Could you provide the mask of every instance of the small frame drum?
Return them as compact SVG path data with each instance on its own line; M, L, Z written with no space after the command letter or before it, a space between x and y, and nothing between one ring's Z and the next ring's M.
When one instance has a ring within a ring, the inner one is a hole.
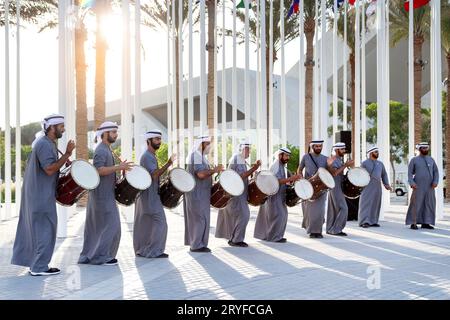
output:
M136 165L129 171L125 172L124 176L116 182L115 189L115 195L116 201L125 206L129 206L135 202L140 193L150 187L152 181L151 177L149 173L143 166Z
M263 204L267 199L268 197L277 193L279 189L279 183L277 177L269 170L261 170L249 184L248 187L248 203L254 206L258 206Z
M85 193L96 188L99 184L100 178L96 168L92 164L85 160L75 160L60 174L57 185L56 194L56 200L60 205L67 206L71 206L77 202Z
M319 198L322 194L330 189L333 189L335 186L335 182L333 177L327 169L323 168L319 168L315 175L309 178L308 180L312 185L314 190L313 195L313 196L308 200L313 201Z
M244 191L244 183L240 175L234 171L229 169L222 172L219 176L219 181L213 184L211 192L211 206L220 209L225 208L231 198L236 196L240 196Z
M305 179L301 179L301 180L296 181L293 186L288 186L286 190L286 205L290 207L294 207L300 200L308 200L313 196L314 190L312 185L309 181Z
M163 206L169 209L172 209L178 206L181 201L182 194L189 192L193 190L196 184L194 177L190 173L185 170L181 168L173 168L166 177L161 184L159 191L160 198Z
M366 169L359 167L350 168L345 175L342 183L342 187L344 196L350 199L354 199L358 198L361 194L362 190L369 184L370 180L370 176Z

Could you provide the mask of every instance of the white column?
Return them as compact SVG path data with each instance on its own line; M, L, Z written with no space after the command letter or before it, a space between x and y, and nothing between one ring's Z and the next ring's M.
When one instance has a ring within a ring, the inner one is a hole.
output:
M172 106L171 110L172 116L171 115L172 123L172 149L170 154L178 152L177 150L179 139L179 132L177 129L178 125L177 120L177 107L178 109L177 100L177 82L176 75L177 71L176 66L177 66L176 53L176 36L177 32L176 19L176 0L171 0L171 17L172 53L172 86L171 90L172 96Z
M271 161L273 150L273 91L273 55L274 51L273 44L273 0L270 0L269 15L269 99L268 104L269 110L268 129L269 133L268 152L267 162L266 165L269 166Z
M328 117L328 108L329 110L327 85L326 68L326 43L325 39L326 35L326 23L327 25L326 16L326 0L321 0L321 40L320 63L320 96L319 113L320 117L319 124L319 136L325 139L324 145L326 148L326 141L325 137L327 137Z
M177 159L178 165L183 168L185 160L184 129L184 92L183 83L184 85L183 76L183 0L178 0L178 57L178 65L179 79L178 83L179 87L179 102L178 106L179 114L179 119L178 128L179 126L178 135L178 144L179 146L178 151L179 153Z
M355 130L354 134L355 138L355 145L351 147L353 147L355 151L355 165L359 167L361 160L361 145L360 141L361 133L361 125L360 127L361 119L360 111L361 101L360 90L361 86L360 79L360 43L360 12L359 1L356 1L355 12L356 16L355 23L355 119L352 120L355 122Z
M200 0L200 130L201 134L207 134L207 115L206 92L206 69L205 65L206 61L205 53L206 45L206 40L205 35L206 37L205 26L205 0Z
M280 54L281 70L281 93L280 91L281 97L281 142L282 146L286 146L287 142L287 137L286 118L287 114L286 113L286 91L285 68L285 53L284 42L285 38L284 29L284 18L285 14L284 5L284 1L280 1L280 35L281 41L280 39L281 45L280 43L281 50Z
M347 1L345 0L344 3L344 29L343 52L343 130L347 130L348 128L347 109L347 103L348 105L347 98L348 89L347 86L347 74L348 66L347 68L348 59L347 54L348 56L347 49L347 12L348 8Z
M408 132L409 136L408 143L409 148L408 157L409 162L414 156L415 145L414 136L414 125L415 127L414 118L414 47L413 43L414 41L413 36L414 20L413 22L414 10L414 4L413 0L409 0L409 11L408 46L408 90L409 96L408 101L409 105L408 110L408 128L409 128ZM408 185L408 204L412 194L412 190Z
M260 35L261 61L260 88L261 96L260 100L261 102L261 114L260 118L261 122L259 124L260 128L259 133L259 146L261 150L261 154L260 158L264 163L263 167L266 168L268 155L267 142L267 87L266 83L267 81L266 70L267 72L266 63L266 49L267 45L266 40L266 7L266 0L260 0L260 17L264 17L261 20L260 31L261 37Z
M248 9L249 4L249 0L244 0L245 8L245 19L244 23L245 43L245 59L244 82L244 98L245 118L244 122L245 128L245 135L249 135L250 131L251 119L250 93L249 76L249 7Z
M10 87L9 83L10 79L9 64L9 0L5 0L5 8L8 8L5 11L5 213L4 218L7 220L11 218L11 151L10 111Z
M16 118L15 141L15 149L16 153L15 158L15 210L13 214L14 216L18 216L19 214L21 198L21 187L22 183L21 172L21 136L20 113L20 72L20 61L21 63L20 54L20 12L21 4L20 0L16 0Z
M227 161L227 132L226 109L227 96L226 89L226 38L225 33L222 33L222 72L221 95L221 116L222 120L221 133L221 138L222 160L222 164L226 165ZM225 1L222 1L222 29L225 30L226 20L226 8Z
M304 46L304 5L303 1L300 1L299 6L299 13L298 17L299 23L299 68L298 72L299 86L299 125L299 162L299 164L303 155L307 150L304 150L305 144L305 83L304 79L305 75L304 61L305 63Z
M337 75L338 77L337 58L337 23L339 15L338 11L337 0L334 0L333 6L334 10L333 29L333 54L332 52L333 58L333 119L333 130L332 139L335 143L335 134L338 130L338 82Z
M193 33L192 10L192 1L194 0L189 0L188 6L189 34L189 67L188 90L188 154L192 149L193 145L194 127L194 113L193 90Z
M314 47L314 51L313 55L314 59L313 78L313 137L319 136L320 119L319 106L319 74L318 69L319 65L318 56L319 58L318 52L319 48L318 41L319 37L318 36L318 20L319 15L318 13L319 9L318 2L319 0L315 0L315 20Z
M167 124L168 142L167 140L168 146L168 152L172 154L172 141L173 137L172 132L172 103L171 80L171 70L170 66L171 62L171 52L170 48L171 38L171 33L170 10L170 1L172 0L167 0L166 3L167 8L166 15L167 37L167 85L166 89L167 101Z
M233 0L233 27L232 31L233 43L233 56L232 79L232 141L233 147L237 142L236 138L237 132L237 71L236 67L237 59L237 55L236 48L237 50L236 27L236 0Z
M367 130L366 121L366 54L365 56L366 39L365 35L366 31L366 17L365 2L362 2L362 15L361 13L362 18L361 29L361 155L362 159L366 159L366 128Z
M440 221L444 216L443 180L443 160L442 117L442 101L441 97L442 85L441 38L441 24L440 1L433 0L435 1L431 1L431 24L430 28L431 40L431 54L430 58L431 84L431 154L435 161L439 171L439 181L438 186L436 189L436 216Z
M256 127L254 131L256 133L254 143L256 146L256 158L261 160L261 142L259 133L260 133L261 108L260 102L261 98L261 76L261 49L260 40L261 36L260 21L260 17L262 17L260 14L260 1L256 0L256 10L255 14L256 24L256 49L257 69L255 77L256 86L255 87L255 100L256 122ZM250 155L250 164L256 159L252 159Z
M142 127L141 120L143 116L141 108L141 29L140 0L135 0L135 57L135 72L134 95L134 134L135 156L135 161L139 163L142 153L141 146L144 142L142 138L142 134L144 133L144 128Z
M215 7L214 14L215 12L214 23L214 66L214 101L213 106L214 110L213 117L214 128L213 132L214 138L214 164L218 164L218 126L218 104L217 99L218 101L217 78L217 8L217 0L215 0Z
M132 157L132 127L131 104L131 84L130 61L130 23L129 0L123 0L122 3L123 32L122 37L122 105L120 134L121 144L121 159L124 161L131 161ZM133 223L133 206L128 207L123 207L123 212L125 216L127 223Z

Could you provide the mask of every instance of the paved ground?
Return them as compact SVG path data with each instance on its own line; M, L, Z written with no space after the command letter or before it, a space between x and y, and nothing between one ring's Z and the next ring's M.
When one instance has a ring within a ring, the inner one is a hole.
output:
M419 230L414 232L403 225L406 206L392 206L386 216L381 228L363 229L357 227L356 222L349 222L345 231L350 235L345 238L327 236L321 240L309 239L300 227L301 215L295 209L290 212L286 235L288 242L284 244L262 242L252 237L257 210L253 208L247 235L248 248L229 247L225 240L214 238L217 213L212 212L210 245L213 254L191 254L183 244L183 217L175 212L167 212L169 228L167 251L170 255L170 259L154 259L136 258L132 251L131 225L122 221L122 238L118 256L119 266L80 266L76 264L81 247L85 211L78 211L69 221L69 236L64 239L58 239L52 264L62 269L62 274L51 277L32 277L27 274L27 269L9 265L17 219L0 222L0 299L450 299L450 210L446 207L446 219L438 223L438 229L431 231Z

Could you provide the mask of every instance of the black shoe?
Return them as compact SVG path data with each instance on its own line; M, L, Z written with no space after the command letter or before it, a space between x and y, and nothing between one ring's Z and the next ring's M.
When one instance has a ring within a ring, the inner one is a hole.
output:
M418 228L416 224L412 224L410 227L411 229L415 230L419 229Z
M316 238L320 238L319 239L323 238L323 235L321 233L317 233L319 234L316 234Z
M308 236L311 238L317 238L317 234L313 233L312 233Z
M60 274L60 269L56 268L49 268L47 271L43 272L32 272L30 269L29 273L33 276L47 276Z
M346 236L348 235L344 232L341 232L335 235L339 236Z
M205 247L197 249L190 249L191 252L202 253L208 253L212 251L209 248Z
M376 223L376 224L369 225L372 227L380 227L380 225Z
M421 228L427 229L431 229L432 230L435 228L429 224L423 224L422 223Z
M170 256L168 254L164 253L160 254L161 255L154 257L157 258L167 258Z
M286 238L282 238L279 240L275 242L282 243L286 243L287 241L287 239Z
M248 247L248 244L242 241L243 242L232 242L231 240L227 243L231 246L242 247Z
M371 226L367 223L365 223L360 226L363 228L368 228Z
M117 259L113 259L109 261L103 264L103 265L112 266L116 265L118 264L118 260Z

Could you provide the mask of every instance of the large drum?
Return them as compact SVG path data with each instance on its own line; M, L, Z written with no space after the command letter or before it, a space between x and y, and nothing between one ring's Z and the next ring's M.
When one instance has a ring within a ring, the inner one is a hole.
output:
M60 175L58 180L56 194L56 201L63 206L71 206L77 202L85 193L96 188L100 182L100 178L96 168L86 160L74 160Z
M189 192L193 190L196 184L194 177L190 173L185 170L181 168L173 168L166 177L161 184L159 191L160 198L163 206L167 208L172 209L178 206L181 201L182 194Z
M356 199L360 196L363 189L369 184L370 180L370 176L366 169L359 167L350 168L345 175L343 180L342 185L343 192L345 197L352 199Z
M244 192L244 182L239 174L232 170L229 169L222 172L219 176L219 180L213 184L211 192L211 205L216 208L220 209L225 207L231 199L232 197L239 196Z
M296 181L293 186L288 186L286 190L286 205L290 207L292 207L296 205L300 200L308 200L313 196L314 190L312 185L309 181L305 179L301 179L301 180Z
M319 198L322 194L330 189L333 189L335 186L335 182L333 177L327 169L323 168L319 168L315 175L309 178L308 180L312 185L314 190L313 195L313 196L308 200L313 201Z
M128 206L134 203L140 193L150 187L152 181L151 177L149 173L143 166L136 165L129 171L125 172L124 176L116 182L115 189L115 195L116 201L123 205Z
M249 184L248 187L248 203L254 206L258 206L262 204L266 201L268 197L277 193L279 189L279 183L277 177L269 170L261 170Z

